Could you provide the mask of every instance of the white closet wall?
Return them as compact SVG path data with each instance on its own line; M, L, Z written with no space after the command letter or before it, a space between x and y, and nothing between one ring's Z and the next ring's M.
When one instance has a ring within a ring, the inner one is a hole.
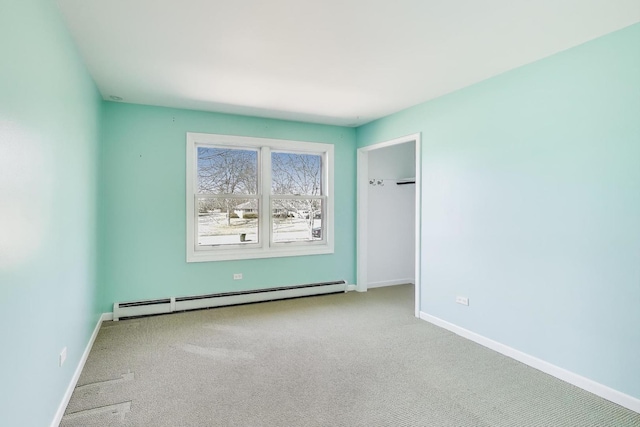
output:
M398 181L415 177L415 142L401 144L370 151L368 160L369 180L376 184L368 184L368 198L367 219L368 239L367 262L368 288L405 283L414 283L415 265L415 196L416 187L414 184L397 185Z

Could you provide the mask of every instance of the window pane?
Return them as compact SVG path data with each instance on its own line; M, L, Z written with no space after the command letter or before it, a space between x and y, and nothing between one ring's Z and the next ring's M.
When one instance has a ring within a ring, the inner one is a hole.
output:
M322 200L318 199L272 199L272 206L273 242L288 242L322 240L323 234L323 217Z
M214 199L198 199L198 246L258 243L258 199L238 199L216 198Z
M258 160L257 151L251 150L205 147L197 147L198 160L197 164L198 192L212 194L257 194L257 169Z
M272 194L281 195L322 195L321 183L322 179L321 173L322 169L322 156L317 154L301 154L278 152L272 152L271 158L272 166Z

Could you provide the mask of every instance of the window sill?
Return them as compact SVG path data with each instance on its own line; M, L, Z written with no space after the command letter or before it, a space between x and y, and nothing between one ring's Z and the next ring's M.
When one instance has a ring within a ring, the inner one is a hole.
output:
M200 262L221 261L253 259L301 256L328 254L334 254L334 249L331 245L325 244L320 245L298 246L282 246L267 248L249 248L221 250L200 250L196 251L192 250L188 251L187 256L187 263Z

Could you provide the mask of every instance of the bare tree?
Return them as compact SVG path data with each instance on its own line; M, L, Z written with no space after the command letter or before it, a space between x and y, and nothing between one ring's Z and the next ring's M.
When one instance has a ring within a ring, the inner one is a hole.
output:
M252 150L232 149L208 147L198 147L198 188L200 194L233 195L244 194L248 195L257 193L257 152ZM231 213L236 206L249 200L229 198L216 198L207 200L204 209L219 209L227 212L227 225L230 225Z
M223 196L228 195L240 195L255 196L257 192L257 151L245 149L206 147L198 147L198 189L200 194L216 195L220 197L203 199L200 205L200 213L215 209L226 212L227 225L231 225L231 217L234 210L240 205L256 199L251 197L243 199ZM304 219L309 235L309 239L313 238L314 219L320 216L322 211L322 200L317 197L322 195L322 156L317 154L308 154L273 152L271 158L272 193L274 197L274 214L288 216L292 212L296 217ZM293 196L295 198L278 198L278 195Z
M275 199L275 208L286 214L291 211L295 212L298 216L305 218L310 240L312 236L312 231L315 217L321 213L321 199L305 198L304 196L320 196L322 192L322 156L313 154L272 153L272 191L274 195L286 195L303 196L293 199Z

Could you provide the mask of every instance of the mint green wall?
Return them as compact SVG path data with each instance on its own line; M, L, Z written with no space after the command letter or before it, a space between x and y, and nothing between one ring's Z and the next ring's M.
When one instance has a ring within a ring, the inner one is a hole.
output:
M162 297L203 294L344 279L352 283L355 277L355 129L174 109L107 102L104 107L103 126L100 220L101 237L100 272L103 311L111 311L114 302ZM331 143L335 144L335 254L222 262L186 263L186 189L186 135L187 131ZM243 273L243 281L232 281L232 273Z
M418 132L422 132L422 311L435 316L640 399L640 24L638 24L451 94L365 125L357 130L358 147ZM454 304L455 295L470 297L470 307Z
M78 55L53 0L2 0L0 10L0 329L1 353L0 426L48 426L53 419L99 317L96 278L96 229L98 120L101 101L97 91ZM63 367L58 367L58 355L64 346L68 347L68 357Z

